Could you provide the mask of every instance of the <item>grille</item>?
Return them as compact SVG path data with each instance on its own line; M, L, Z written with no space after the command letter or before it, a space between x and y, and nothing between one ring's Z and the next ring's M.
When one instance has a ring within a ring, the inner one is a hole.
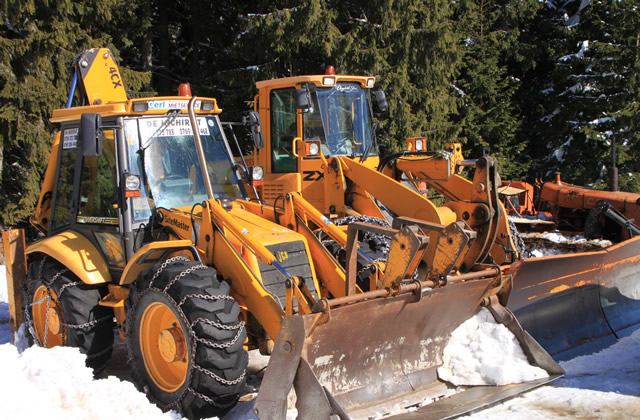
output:
M301 277L315 300L319 300L318 291L314 288L313 277L310 268L308 256L303 242L299 241L270 245L266 246L276 257L281 266L291 275ZM272 294L276 296L283 310L285 309L286 295L286 279L274 266L264 263L259 263L260 271L264 287ZM297 310L297 302L294 298L294 306Z

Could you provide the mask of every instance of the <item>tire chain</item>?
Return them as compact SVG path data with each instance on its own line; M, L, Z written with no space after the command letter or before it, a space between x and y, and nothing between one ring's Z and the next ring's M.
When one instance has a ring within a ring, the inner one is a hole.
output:
M215 300L216 298L235 301L232 297L225 295L212 296L210 295L194 294L185 296L179 305L175 300L168 292L169 284L162 290L151 286L153 282L166 267L170 264L177 261L192 261L182 256L177 256L169 259L162 263L161 267L155 272L149 286L146 290L153 290L165 296L169 301L175 305L184 324L189 326L189 333L193 338L191 346L192 355L196 354L198 341L208 345L213 344L204 339L198 337L192 327L198 320L191 324L180 307L185 303L187 298L194 297L209 300ZM214 401L209 397L198 392L188 386L175 402L168 404L163 404L151 396L155 403L165 409L175 408L179 413L181 410L181 403L185 397L187 392L192 393L214 407L223 409L231 407L237 403L237 399L227 404L222 404ZM246 367L239 378L234 381L228 381L218 376L196 364L193 356L190 360L191 367L201 371L216 380L224 384L236 384L243 380L246 375ZM200 265L190 267L173 278L170 284L172 284L180 278L196 269L208 268L206 266ZM235 329L239 330L231 343L223 348L229 347L237 341L245 325L244 321L241 321L237 327L226 327L224 330ZM134 309L139 304L139 300L143 297L142 293L139 293L133 303ZM148 387L145 386L143 390L147 396L150 396ZM129 366L135 366L135 361L128 359ZM131 344L131 339L126 341Z
M380 241L385 244L382 250L384 256L376 259L371 263L360 269L357 274L359 276L368 271L377 262L386 262L390 247L390 238L384 235L374 233L368 231L364 231L363 241L369 241L373 239ZM336 220L332 223L339 226L344 225L348 225L354 222L360 222L385 227L391 227L387 221L383 219L371 216L362 215L360 216L347 216ZM323 241L324 244L332 241ZM338 257L335 254L334 257Z
M46 300L47 304L45 323L44 341L41 347L47 348L49 322L50 306L52 301L51 288L53 284L58 278L69 270L66 267L59 271L48 281L42 277L42 270L46 258L42 258L39 270L39 279L47 288L47 295L38 300L26 306L24 312L29 332L36 344L40 345L36 337L35 330L29 311L33 306L41 304ZM62 326L73 329L87 329L107 320L112 320L112 316L106 316L101 318L90 321L83 324L77 324L61 323ZM81 280L76 282L69 282L62 285L58 294L58 299L60 299L65 290L70 287L78 286L84 284ZM97 353L88 354L85 356L89 359L97 357L112 349L113 344ZM62 328L62 342L65 343L66 333L66 329Z

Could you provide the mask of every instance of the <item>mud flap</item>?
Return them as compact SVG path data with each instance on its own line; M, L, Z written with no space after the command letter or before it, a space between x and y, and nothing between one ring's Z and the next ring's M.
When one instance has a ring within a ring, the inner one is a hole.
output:
M364 301L334 308L328 313L285 317L255 404L256 413L260 419L285 418L287 396L292 386L296 390L298 418L327 419L331 414L343 418L366 418L373 413L387 413L443 396L448 389L447 384L438 379L437 369L442 363L442 353L453 330L474 315L493 279L487 278L452 284L440 289L423 289L419 300L414 293ZM485 387L489 395L468 394L463 404L454 400L453 404L464 405L466 411L512 396L545 382L540 382L519 387ZM509 328L518 332L523 347L533 348L529 353L543 355L534 360L538 366L545 368L553 378L562 371L537 343L529 343L525 334L511 315Z
M563 359L575 356L573 349L592 341L628 335L640 326L640 238L635 238L601 251L561 255L520 260L511 266L512 290L508 306L515 314L523 326L549 353Z

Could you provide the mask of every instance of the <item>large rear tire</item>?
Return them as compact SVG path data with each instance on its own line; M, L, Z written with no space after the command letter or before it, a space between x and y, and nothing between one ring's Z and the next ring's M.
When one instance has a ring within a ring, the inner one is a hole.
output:
M240 308L233 298L229 296L229 284L218 280L214 269L195 262L174 258L155 266L140 277L132 286L127 303L127 349L134 380L140 388L146 392L149 398L164 410L174 409L191 419L223 415L236 404L240 393L244 389L248 355L243 346L246 336L245 323L239 320Z
M43 259L30 264L28 278L24 285L25 294L24 311L30 334L30 342L49 348L62 345L79 348L82 353L87 355L86 365L94 369L96 373L102 370L111 356L113 347L113 312L111 308L101 306L97 304L106 292L105 287L85 284L66 268L51 260Z

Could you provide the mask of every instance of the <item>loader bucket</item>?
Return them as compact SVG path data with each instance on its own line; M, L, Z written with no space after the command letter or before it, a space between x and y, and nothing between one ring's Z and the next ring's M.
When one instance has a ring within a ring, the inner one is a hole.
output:
M562 360L603 347L616 338L628 335L640 326L640 236L600 251L561 255L520 260L511 266L512 288L508 306L515 314L523 326L549 353Z
M255 404L255 411L260 419L285 418L287 395L293 383L296 393L299 419L327 419L333 413L342 418L367 418L422 403L426 400L443 396L448 387L446 383L438 379L437 368L442 365L442 353L453 330L476 313L493 278L481 278L448 285L442 288L422 290L418 293L407 293L389 297L377 298L332 308L328 312L299 316L288 316L284 319ZM521 388L483 386L481 393L457 394L454 401L449 400L450 406L434 405L435 411L430 413L427 406L420 409L421 418L444 418L455 412L464 413L517 394L559 376L563 372L553 361L518 325L512 317L508 327L518 332L518 338L526 354L530 354L536 364L549 372L550 379L526 384Z

